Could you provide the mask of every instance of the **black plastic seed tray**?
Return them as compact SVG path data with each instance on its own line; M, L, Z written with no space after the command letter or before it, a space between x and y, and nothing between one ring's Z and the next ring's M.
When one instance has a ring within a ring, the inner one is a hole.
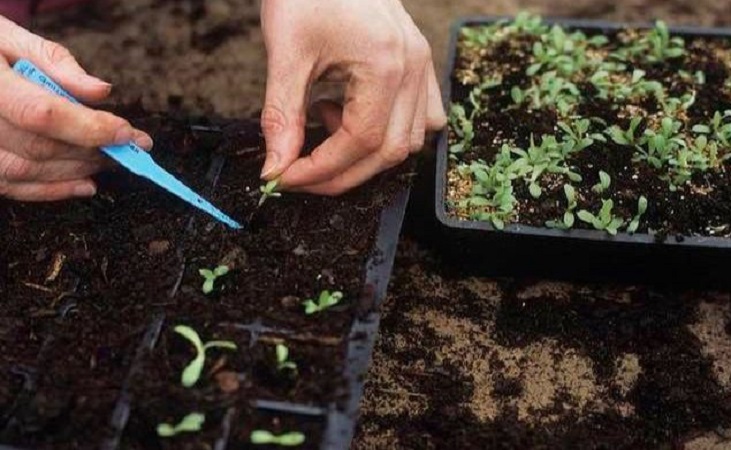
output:
M237 405L253 410L258 414L293 418L296 422L320 429L321 440L317 448L324 450L345 450L349 448L354 435L359 413L359 407L380 321L379 307L384 299L392 270L402 224L411 189L405 186L381 212L379 228L374 248L365 268L365 282L356 317L347 336L343 337L346 350L343 376L345 383L337 397L347 401L319 406L253 399L248 405ZM129 368L108 421L112 435L102 442L89 443L83 448L99 448L103 450L115 450L123 447L125 438L130 437L129 422L135 413L135 399L130 388L134 379L140 376L143 361L156 347L164 330L170 325L163 311L150 317L134 350ZM10 411L0 411L0 450L32 450L5 446L3 441L22 425L24 412L36 394L34 381L43 369L44 344L37 359L37 368L0 368L13 371L24 370L26 380ZM212 444L215 450L235 449L249 444L235 441L230 435L233 419L238 411L235 403L223 414L219 435ZM252 346L262 334L285 337L293 332L289 330L268 328L258 321L248 324L218 324L223 327L232 327L249 332ZM207 194L213 190L225 162L222 157L215 156L207 177L210 184ZM75 306L72 299L57 309L55 322L63 322L68 310ZM191 233L194 228L192 217L183 232ZM178 282L168 295L175 298L179 286ZM46 339L53 342L52 332ZM180 279L185 268L181 267Z
M620 281L674 283L681 285L716 286L731 286L731 278L726 273L731 266L731 238L684 236L662 236L621 233L614 237L600 231L575 229L564 231L514 224L508 225L500 232L487 222L463 220L450 216L446 206L447 170L449 161L448 136L446 131L440 135L436 158L436 174L434 182L434 206L438 223L431 238L444 257L468 271L499 276L552 277L571 280L594 281ZM443 87L444 103L449 106L455 88L452 77L455 68L458 37L463 27L489 25L512 17L470 17L457 21L451 29L449 55ZM653 26L649 24L627 24L588 20L544 19L547 24L556 24L593 34L618 31L626 28L645 29ZM669 28L672 34L687 37L731 38L731 29L684 27Z

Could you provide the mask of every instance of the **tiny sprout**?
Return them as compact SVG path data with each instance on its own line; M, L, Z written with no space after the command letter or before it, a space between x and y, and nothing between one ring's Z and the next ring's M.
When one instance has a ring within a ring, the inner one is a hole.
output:
M638 203L638 209L637 213L634 217L630 223L627 228L627 232L631 234L635 233L638 229L640 224L641 217L646 213L648 205L648 199L644 196L640 196Z
M290 370L296 373L297 371L297 366L295 362L289 359L289 351L288 347L282 344L277 344L276 348L277 368L279 371Z
M250 436L251 443L257 445L276 445L290 447L301 446L305 441L305 434L298 432L293 432L277 435L265 430L253 430Z
M279 181L276 179L266 183L266 184L260 187L261 196L257 206L261 207L269 198L276 198L281 197L281 193L276 191Z
M611 185L611 180L610 175L603 171L600 171L599 174L600 179L599 183L593 186L592 189L596 194L601 194L607 191Z
M210 294L214 290L215 284L216 279L229 273L230 267L223 265L217 267L213 270L207 269L200 269L199 273L205 280L202 287L202 292L205 294Z
M564 230L570 229L574 226L575 220L574 210L577 208L577 198L575 188L569 184L564 184L564 192L567 202L567 208L561 221L554 220L546 222L546 227Z
M343 297L343 293L338 291L332 292L326 290L321 292L321 293L316 303L313 299L308 299L304 301L306 315L310 315L321 312L339 303Z
M588 211L582 210L577 213L578 218L582 221L591 224L596 230L603 230L612 235L616 235L620 227L624 224L624 219L612 216L612 210L614 206L614 202L611 200L602 200L602 207L598 215L595 215Z
M186 366L181 375L181 384L185 387L191 387L196 384L200 377L205 363L206 351L212 348L218 348L236 351L237 347L235 343L228 341L211 341L204 344L196 331L189 327L183 325L179 325L175 327L174 331L182 336L192 343L196 351L196 357Z
M167 423L162 423L157 426L157 434L161 437L172 437L182 432L196 432L200 431L205 421L205 415L200 413L192 413L185 416L177 425L171 425Z

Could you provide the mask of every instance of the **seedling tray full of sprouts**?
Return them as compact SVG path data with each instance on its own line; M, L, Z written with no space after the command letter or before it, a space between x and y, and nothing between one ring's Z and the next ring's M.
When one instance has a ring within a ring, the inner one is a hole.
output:
M550 22L527 13L511 19L492 19L460 23L454 35L449 81L449 126L438 155L437 215L449 226L509 232L639 242L680 241L725 247L731 232L731 40L723 30L673 30L661 21L649 26L628 26L589 22Z

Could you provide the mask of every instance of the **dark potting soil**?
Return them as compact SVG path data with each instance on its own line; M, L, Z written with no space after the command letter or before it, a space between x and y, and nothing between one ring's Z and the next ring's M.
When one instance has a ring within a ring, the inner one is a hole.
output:
M713 301L713 297L696 292L678 292L639 286L564 285L550 289L528 280L514 281L464 277L459 267L445 267L430 252L421 250L406 239L402 244L376 355L389 355L382 367L374 366L367 392L376 399L365 402L360 441L356 440L355 449L385 448L414 449L432 448L563 449L681 449L689 439L717 431L719 449L731 444L723 430L731 426L731 397L713 370L713 360L704 353L703 345L689 328L697 323L699 303ZM616 380L623 378L616 361L635 354L638 366L637 378L620 391ZM561 366L576 357L589 361L588 366ZM725 305L728 295L720 294L717 301ZM520 414L521 403L527 403L525 415ZM547 360L535 355L548 353Z
M567 161L584 179L580 182L571 184L576 188L580 208L595 212L602 207L602 196L592 191L592 187L599 182L599 171L604 170L611 178L610 194L615 203L614 216L631 219L637 212L637 199L643 194L648 200L648 209L641 221L639 232L655 231L660 235L730 235L728 225L731 221L731 163L725 162L721 169L695 174L690 183L671 193L668 182L660 179L661 173L647 164L632 162L633 149L615 144L610 138L606 143L597 142L588 149L577 153ZM482 99L486 111L475 119L475 136L473 149L460 156L460 160L468 163L480 159L490 163L500 146L494 143L496 139L512 138L518 147L527 148L532 134L539 143L542 135L556 133L557 114L551 109L531 110L524 106L515 107L510 92L513 86L528 88L532 82L525 72L531 63L532 47L537 37L520 36L508 42L497 43L483 52L474 73L481 76L498 73L504 75L502 86L489 91ZM628 70L639 69L646 71L646 79L659 81L669 87L669 94L679 96L695 90L696 102L687 113L689 126L708 123L715 113L731 109L731 92L724 86L730 74L724 59L729 53L728 39L690 38L686 40L687 56L660 64L630 63ZM544 192L540 199L533 199L524 183L514 183L517 201L515 222L544 228L546 222L560 219L565 211L566 202L562 183L549 174L539 180ZM587 82L577 84L583 99L576 113L585 118L597 117L626 129L631 119L622 117L611 102L593 98L594 87ZM451 101L464 104L474 85L464 84L454 75ZM475 50L467 50L459 44L457 54L456 73L471 67ZM678 75L679 69L694 73L700 69L707 75L705 84L698 85ZM640 105L650 114L658 110L655 100L647 100ZM618 34L609 33L609 49L619 45ZM601 133L605 128L593 122L590 132ZM590 225L577 220L574 227L589 229ZM640 126L638 133L642 133L647 125L646 119ZM455 170L455 164L450 164L450 170ZM597 34L590 29L587 34Z
M232 232L145 181L120 171L99 177L100 192L93 200L41 205L2 201L0 212L4 252L0 269L0 322L9 326L0 333L0 442L29 448L79 449L99 446L100 441L119 438L119 431L110 425L110 419L121 398L132 398L129 430L121 435L130 448L192 448L221 439L221 428L227 413L238 418L229 425L232 441L244 442L253 423L246 418L261 416L250 405L260 399L325 406L344 399L342 371L349 327L356 314L371 307L361 303L366 261L371 255L381 210L406 182L405 176L390 173L339 199L286 194L257 209L259 174L263 160L263 144L257 124L230 121L214 123L182 117L151 116L133 108L123 113L154 136L156 160L235 218L252 222L246 232ZM211 350L201 380L194 390L180 386L180 371L194 355L190 344L171 330L177 323L196 327L204 340L225 339L236 341L237 351ZM158 438L154 430L160 422L175 423L195 409L208 413L204 430L168 442ZM328 311L311 317L304 315L303 299L317 297L322 289L342 290L344 302ZM319 442L322 427L305 418L283 416L267 419L272 432L287 427L309 432L307 442ZM231 272L217 281L215 293L203 296L198 268L213 268L221 262L230 265ZM291 359L299 366L297 377L273 371L275 343L287 344ZM162 332L152 351L139 353L140 343L150 330L155 313L162 318ZM226 161L214 195L209 195L215 166L224 157ZM307 146L311 149L324 135L315 131Z

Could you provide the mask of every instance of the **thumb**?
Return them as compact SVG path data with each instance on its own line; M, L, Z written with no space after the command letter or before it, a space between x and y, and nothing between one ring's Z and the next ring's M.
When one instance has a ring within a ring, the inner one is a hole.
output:
M8 58L11 63L24 58L29 59L74 96L83 102L92 102L99 101L107 97L111 90L111 85L86 73L69 51L61 45L38 36L7 20L0 17L0 29L3 33L4 39L0 41L0 53Z
M265 104L261 116L261 124L266 143L267 154L265 163L261 174L262 178L270 180L278 177L298 158L304 141L306 118L306 106L312 68L308 66L303 67L303 62L292 59L292 54L285 52L279 54L275 53L269 55Z

